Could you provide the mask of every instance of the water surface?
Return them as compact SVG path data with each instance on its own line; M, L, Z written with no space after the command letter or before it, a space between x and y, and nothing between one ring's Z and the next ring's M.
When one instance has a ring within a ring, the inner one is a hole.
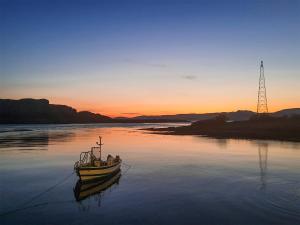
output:
M300 144L290 142L217 139L194 136L176 136L151 134L138 129L147 126L169 126L161 124L126 124L93 124L83 125L0 125L0 224L47 224L51 225L64 224L180 224L300 224ZM122 175L106 185L104 189L80 201L76 200L73 190L78 178L73 173L73 165L78 158L81 151L86 151L95 144L99 135L104 139L103 154L119 154L123 160Z

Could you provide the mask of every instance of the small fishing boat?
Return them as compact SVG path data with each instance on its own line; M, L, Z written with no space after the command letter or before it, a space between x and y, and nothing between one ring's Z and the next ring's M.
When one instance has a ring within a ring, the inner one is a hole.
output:
M101 159L101 153L102 149L101 148L103 144L102 142L102 138L99 136L100 141L95 143L99 146L97 147L93 147L92 146L91 151L83 152L80 155L80 159L74 165L74 169L79 177L80 181L83 182L87 182L92 181L96 179L100 179L104 178L113 174L117 171L120 170L122 160L121 159L118 155L115 157L108 155L106 160L105 161ZM99 158L97 158L93 153L98 150L99 152Z

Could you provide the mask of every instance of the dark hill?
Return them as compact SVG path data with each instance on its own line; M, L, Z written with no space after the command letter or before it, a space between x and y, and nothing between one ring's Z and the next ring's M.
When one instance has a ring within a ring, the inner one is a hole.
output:
M92 113L88 111L82 111L77 113L77 122L82 123L100 123L105 121L106 122L113 122L113 119L107 116L106 116L99 114Z
M0 99L0 123L15 123L55 123L83 123L106 122L112 122L112 119L109 117L89 112L78 112L73 108L68 106L62 105L49 104L49 101L45 99L24 99L16 100L4 99Z
M176 135L202 135L211 137L222 138L254 139L267 139L271 140L294 141L300 142L300 116L280 117L268 116L255 116L250 119L251 120L243 121L226 122L226 119L220 119L218 118L200 121L195 122L188 126L173 127L163 128L155 128L145 129L151 131L155 133L163 134Z
M171 120L169 119L176 120L196 121L203 120L212 119L221 113L217 112L216 113L212 113L194 114L182 114L170 115L150 116L142 116L134 117L134 119L139 119L143 120L148 119L166 119ZM239 110L235 112L226 112L226 114L229 120L233 120L238 121L247 120L256 113L246 110Z
M194 114L180 114L170 115L148 116L140 116L132 118L132 119L141 120L145 120L149 119L153 120L158 119L173 120L196 121L200 121L205 120L212 119L221 114L225 113L228 120L235 121L244 121L248 120L256 114L257 113L247 110L237 110L239 111L231 112L218 112L214 113ZM269 114L278 117L287 116L300 115L300 108L293 108L289 109L285 109L277 112L271 113Z
M181 114L171 115L149 116L141 116L130 118L123 117L113 119L107 116L86 111L78 112L74 108L64 105L49 104L49 101L45 99L32 99L29 98L25 99L16 100L6 99L0 99L0 123L15 123L13 124L22 123L63 123L150 123L176 122L199 121L212 119L221 114L225 114L229 121L244 121L248 120L256 114L254 112L246 110L239 110L235 112L194 114ZM295 115L300 115L300 108L294 108L290 109L286 109L269 114L278 117L283 117L281 116L289 117Z
M300 115L300 108L292 108L288 109L285 109L278 111L272 114L277 117L287 116Z

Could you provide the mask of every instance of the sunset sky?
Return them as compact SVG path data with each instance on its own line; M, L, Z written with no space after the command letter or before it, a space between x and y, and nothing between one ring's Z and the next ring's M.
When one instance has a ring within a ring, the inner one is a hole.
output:
M256 110L259 69L260 60L264 60L269 110L274 111L284 108L300 107L300 1L175 1L90 1L47 1L43 0L33 1L22 1L0 0L0 98L47 98L52 103L69 105L79 110L86 110L112 116L134 116L144 114L150 115L184 113L198 113L222 111L234 111L240 109Z

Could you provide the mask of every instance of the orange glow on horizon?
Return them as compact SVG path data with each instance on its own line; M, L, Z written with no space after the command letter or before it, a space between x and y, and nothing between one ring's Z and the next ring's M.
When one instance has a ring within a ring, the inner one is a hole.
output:
M122 100L99 99L83 98L57 97L48 97L45 95L36 94L31 98L39 99L44 98L49 100L50 104L58 104L70 106L78 111L88 111L111 117L127 117L129 118L142 115L171 115L178 114L201 113L230 112L240 110L250 110L256 113L256 98L244 98L237 96L235 101L231 100L232 96L222 96L222 99L214 98L212 99L216 101L201 99L198 101L192 98L188 98L184 97L171 99L165 99L157 97L157 102L151 99L139 100L134 101L130 99ZM300 108L297 95L292 99L288 99L284 98L273 101L274 98L270 98L270 101L268 102L269 112L275 112L283 109L292 108ZM2 97L13 99L20 99L25 97L16 93Z
M123 103L119 105L115 104L106 105L85 101L77 101L69 99L63 98L49 98L50 104L58 104L67 105L79 111L88 111L111 117L129 117L129 118L142 115L151 115L155 116L160 115L188 114L193 113L205 113L226 112L230 112L240 110L250 110L256 113L256 102L250 102L251 104L228 102L224 103L214 104L203 106L199 106L191 103L187 104L173 103L167 106L161 104L151 105L136 103ZM296 108L300 106L295 102L289 101L291 102L281 102L281 104L275 105L269 105L269 112L275 112L283 109L292 108ZM240 108L238 107L240 104Z

